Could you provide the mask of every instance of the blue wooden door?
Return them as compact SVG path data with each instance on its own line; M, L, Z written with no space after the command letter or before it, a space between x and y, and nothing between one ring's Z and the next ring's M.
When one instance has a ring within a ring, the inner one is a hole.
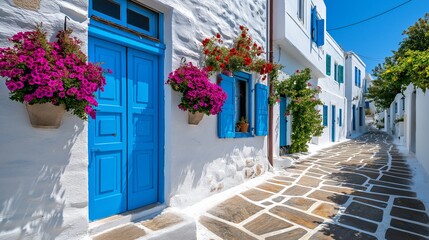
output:
M280 100L280 133L279 131L280 137L280 147L286 146L287 144L287 121L286 114L287 104L286 99L285 97L281 97Z
M157 202L158 190L158 139L159 135L158 108L158 57L156 56L132 49L128 49L128 117L128 210L130 210Z
M331 108L332 110L332 114L331 118L332 117L331 121L332 127L332 134L331 136L332 142L335 142L336 138L335 137L336 133L335 129L336 125L336 106L334 105L333 104Z
M95 220L154 203L158 201L158 162L159 152L158 85L158 57L96 38L89 37L89 51L90 61L103 63L103 68L109 68L114 73L106 75L106 85L104 91L97 92L97 99L99 104L95 121L90 119L88 132L89 138L89 220Z

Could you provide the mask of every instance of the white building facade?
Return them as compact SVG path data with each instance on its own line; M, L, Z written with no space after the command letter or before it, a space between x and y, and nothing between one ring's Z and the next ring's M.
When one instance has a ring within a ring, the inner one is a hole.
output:
M165 84L168 74L179 66L183 57L197 65L201 65L201 40L220 33L228 42L238 34L240 25L248 26L253 39L261 45L266 46L267 10L266 1L173 1L167 0L153 1L101 0L83 1L1 1L0 6L2 13L0 19L0 47L10 46L6 39L18 32L33 30L36 23L41 22L51 40L63 26L65 16L69 17L66 26L74 30L73 35L83 41L83 51L87 53L90 61L103 62L103 67L113 69L113 74L107 75L107 84L103 93L98 93L97 119L85 122L70 114L66 114L59 129L51 130L32 128L23 104L11 101L8 97L8 90L4 84L0 84L0 118L1 126L0 149L2 153L0 160L0 196L1 212L0 239L81 239L100 230L108 217L114 216L119 224L156 214L167 206L186 207L206 197L241 183L248 179L263 174L268 168L266 135L255 136L255 84L260 81L252 74L243 74L248 88L246 115L250 123L250 129L246 136L238 134L230 138L218 138L218 116L205 116L198 126L188 125L186 113L177 108L181 96Z

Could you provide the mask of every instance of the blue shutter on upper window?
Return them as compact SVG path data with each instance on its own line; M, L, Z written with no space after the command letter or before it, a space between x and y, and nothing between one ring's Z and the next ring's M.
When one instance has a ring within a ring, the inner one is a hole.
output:
M330 76L331 74L331 57L328 53L326 56L326 75Z
M324 44L324 19L318 19L317 22L317 36L316 45L319 46L323 46Z
M222 111L218 115L218 138L231 138L235 137L235 78L231 77L221 74L220 76L222 79L220 85L227 95L227 98L222 108Z
M327 105L323 105L323 126L328 126L328 107Z
M266 136L268 133L268 86L263 84L257 83L255 86L255 135L260 136Z
M311 34L311 39L316 42L317 40L317 13L316 6L314 6L311 10Z
M342 110L340 107L339 112L339 125L341 128L342 124Z

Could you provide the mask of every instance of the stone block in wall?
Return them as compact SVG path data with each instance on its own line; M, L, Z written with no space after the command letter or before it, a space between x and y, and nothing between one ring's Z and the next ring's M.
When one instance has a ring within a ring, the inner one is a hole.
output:
M37 11L40 7L40 4L41 0L13 0L13 3L18 7L26 9L31 10Z

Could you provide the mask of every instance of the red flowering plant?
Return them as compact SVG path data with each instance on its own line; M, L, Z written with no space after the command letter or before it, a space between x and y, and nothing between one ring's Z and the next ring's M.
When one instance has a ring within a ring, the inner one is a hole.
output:
M93 107L98 105L94 93L103 87L106 83L102 68L98 65L88 62L86 56L80 49L81 42L76 38L70 36L72 30L59 31L57 35L57 40L51 43L47 39L46 33L42 30L41 26L37 26L35 31L20 32L11 37L9 41L13 43L12 47L0 48L0 76L6 77L6 85L10 92L10 99L19 102L25 102L29 104L44 103L50 102L55 105L64 104L66 109L82 119L86 120L88 115L95 119L95 112Z
M241 33L237 37L233 43L232 48L225 45L219 33L211 38L207 38L202 41L202 49L205 56L205 65L209 72L221 72L228 75L232 74L236 71L241 71L256 72L262 75L262 80L266 79L267 75L272 73L277 70L276 65L268 62L263 58L261 56L264 52L263 48L253 41L248 32L248 27L240 26Z
M188 111L192 113L199 112L209 115L215 115L219 113L227 97L226 93L216 84L209 82L208 73L206 69L200 69L191 63L189 63L181 66L177 69L169 74L166 84L169 84L173 90L183 94L180 104L177 106L184 111Z

